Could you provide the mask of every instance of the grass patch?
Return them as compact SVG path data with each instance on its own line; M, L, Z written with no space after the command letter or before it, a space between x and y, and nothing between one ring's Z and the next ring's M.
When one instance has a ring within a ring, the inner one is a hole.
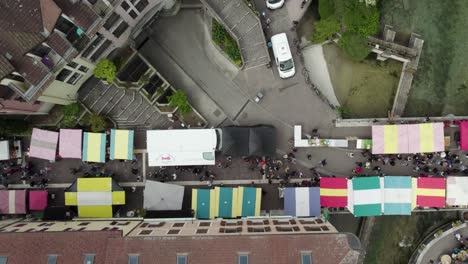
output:
M414 1L404 0L387 0L378 2L381 15L381 28L385 24L392 25L397 32L400 43L407 45L409 36L411 32L419 33L425 41L418 70L415 77L405 111L405 116L420 116L433 115L437 116L452 113L458 115L467 115L466 99L468 95L468 75L465 71L468 67L468 50L465 45L468 41L468 32L465 27L468 23L468 6L464 0L443 1L437 0Z
M375 59L375 55L371 55L362 62L357 62L351 59L335 44L326 44L323 48L333 86L338 100L346 113L343 117L348 118L367 118L386 117L389 110L392 109L394 97L396 92L402 67L402 63L390 59L384 62L380 62Z
M366 257L364 263L367 264L384 263L388 264L407 263L411 255L418 245L418 243L439 226L457 219L457 212L425 212L423 213L415 213L410 216L388 216L378 217L371 233L370 242ZM400 247L399 244L402 240L411 241L411 247Z
M212 39L228 56L237 66L242 66L242 61L239 48L236 42L226 30L223 26L214 19L212 19Z

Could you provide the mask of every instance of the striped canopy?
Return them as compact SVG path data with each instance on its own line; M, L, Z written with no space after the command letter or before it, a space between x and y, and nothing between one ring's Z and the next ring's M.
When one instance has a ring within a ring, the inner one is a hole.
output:
M238 187L238 201L241 207L241 210L239 216L245 217L250 216L260 216L261 196L261 188L245 187Z
M377 216L382 214L382 195L381 182L379 177L375 176L371 177L352 178L351 183L352 188L348 191L352 191L352 210L355 216Z
M0 214L25 214L26 212L26 191L24 190L0 190Z
M446 191L446 183L445 178L435 178L421 177L417 179L417 190L416 205L422 207L435 207L440 208L445 207Z
M320 201L320 189L317 187L297 187L295 188L286 188L284 192L284 210L286 215L295 216L321 216Z
M82 159L83 161L105 163L106 143L106 134L102 133L93 133L85 132L83 136L83 146Z
M116 159L125 160L132 160L133 158L134 130L119 130L111 129L110 150L110 159L112 160Z
M212 219L216 217L216 203L215 194L214 190L210 189L192 189L192 208L195 213L195 217L199 219Z
M446 201L447 205L452 206L464 206L468 205L468 177L447 177L447 188Z
M230 187L217 187L214 189L192 189L192 209L194 210L196 218L203 219L212 219L216 217L227 218L231 218L251 216L260 216L261 192L261 188L243 187L234 188Z
M384 194L383 213L386 215L410 215L412 210L412 181L411 177L407 176L384 176Z
M426 123L422 124L400 125L384 125L372 126L372 154L387 154L410 153L420 153L444 151L444 138L443 123Z
M65 205L70 206L78 206L78 217L103 218L108 218L113 216L112 207L114 205L121 205L125 204L125 192L112 178L106 177L99 178L79 178L65 193Z
M336 178L322 177L320 180L320 205L323 207L330 207L334 208L341 207L346 207L348 201L347 178Z

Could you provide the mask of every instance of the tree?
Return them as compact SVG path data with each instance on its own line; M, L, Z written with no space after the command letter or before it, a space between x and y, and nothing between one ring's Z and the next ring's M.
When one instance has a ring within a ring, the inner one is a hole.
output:
M90 130L93 132L101 132L105 129L107 124L105 118L99 115L95 114L90 114L89 119Z
M353 0L344 2L345 8L343 18L343 23L345 24L346 30L360 35L365 37L374 35L377 33L379 21L379 14L376 5L366 5L364 1Z
M115 79L116 71L116 65L111 61L107 59L103 59L98 62L98 63L94 71L94 76L97 78L103 79L110 83Z
M178 112L182 115L188 113L192 111L192 109L188 102L187 96L185 94L182 90L178 90L173 94L169 96L168 95L169 104L170 106L178 108Z
M366 37L356 34L349 32L345 32L340 39L338 44L349 57L353 60L357 61L361 61L367 57L371 53L371 48L367 46Z
M321 20L315 23L315 29L313 35L313 42L318 43L324 42L332 37L332 35L340 30L340 24L338 20L337 20L335 16L331 16L329 17Z
M335 7L334 0L320 0L319 3L318 10L319 8L320 19L325 19L335 14Z

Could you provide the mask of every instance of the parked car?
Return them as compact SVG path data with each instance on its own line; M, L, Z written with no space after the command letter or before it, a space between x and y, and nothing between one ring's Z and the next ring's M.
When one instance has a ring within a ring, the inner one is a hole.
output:
M271 9L272 10L281 8L284 4L285 0L266 0L266 4L267 8Z
M280 78L289 78L295 75L295 70L293 58L290 49L287 38L286 33L282 33L272 36L271 39L272 47L275 60L279 73Z

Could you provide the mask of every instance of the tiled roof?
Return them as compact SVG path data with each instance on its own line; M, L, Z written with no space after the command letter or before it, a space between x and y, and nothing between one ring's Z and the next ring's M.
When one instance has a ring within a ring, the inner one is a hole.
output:
M63 57L67 54L69 50L72 46L70 42L63 37L60 33L55 32L51 34L47 40L47 44L53 49L60 55Z
M92 10L89 6L82 2L77 0L76 4L69 0L55 0L55 1L65 14L72 19L74 23L75 23L85 31L87 31L99 18L98 14Z
M34 85L38 85L48 73L49 71L40 61L36 60L31 57L27 56L23 56L21 60L18 61L17 67L16 67L18 72L28 81L32 84Z
M5 76L14 71L14 67L11 64L4 56L0 54L0 77L3 76Z
M240 236L236 235L192 237L160 237L113 239L109 239L106 263L125 263L130 253L139 254L139 263L153 263L154 259L161 263L175 263L176 254L187 253L189 263L217 264L222 263L237 263L238 252L248 252L249 258L249 263L268 264L300 263L301 252L310 252L314 263L327 264L350 263L357 263L358 251L352 250L348 242L348 235L344 234L284 234L279 235L262 235Z
M287 234L238 236L240 235L177 237L121 237L121 231L84 231L80 232L45 232L23 233L0 233L0 246L2 254L8 256L8 264L25 263L46 263L48 254L58 255L58 263L83 263L84 254L96 254L94 263L128 263L128 254L139 254L139 263L165 263L175 263L177 254L187 254L189 263L217 264L222 263L237 263L238 253L243 252L248 253L249 263L268 264L300 263L301 252L310 252L314 263L327 264L356 264L359 252L353 249L350 240L357 239L356 237L348 234Z
M0 247L2 253L8 253L8 264L41 263L47 263L48 254L58 255L57 263L84 263L84 254L95 254L94 263L105 263L106 251L107 242L109 238L120 237L121 231L98 231L96 232L90 231L88 232L45 232L23 233L0 233Z
M45 31L53 29L61 11L51 0L2 0L0 3L0 55L4 56L8 53L12 58L8 60L0 59L0 79L4 78L5 76L13 71L12 66L19 71L24 71L28 73L30 77L25 79L31 80L35 83L45 75L41 76L37 75L42 71L33 66L27 66L24 64L30 61L24 54L29 51L44 41L47 35Z

